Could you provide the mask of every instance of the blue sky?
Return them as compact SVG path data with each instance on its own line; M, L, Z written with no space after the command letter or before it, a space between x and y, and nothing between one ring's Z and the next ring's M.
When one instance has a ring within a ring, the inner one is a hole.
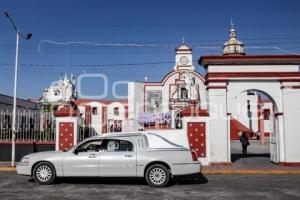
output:
M0 11L0 94L13 95L13 67L15 52L15 35L3 13L6 9L10 13L20 30L25 33L30 32L34 35L30 41L20 41L20 62L18 88L18 96L24 98L39 98L42 94L43 89L53 81L57 80L61 73L72 73L76 76L82 73L100 73L108 75L109 92L115 80L128 81L132 80L143 81L145 76L149 77L148 81L160 81L166 73L170 71L174 65L174 48L180 44L181 38L185 37L187 44L193 48L194 64L199 72L203 73L203 69L197 63L197 59L202 55L221 54L224 41L228 39L228 32L230 25L230 17L232 17L240 40L246 44L246 54L281 54L298 53L300 49L300 1L294 0L259 0L243 1L239 0L223 1L209 0L211 1L189 0L182 1L176 0L153 0L149 1L135 0L88 0L84 1L74 0L25 0L1 0ZM76 42L136 44L151 44L160 45L160 47L103 47L88 45L56 45L43 42L39 50L39 45L42 40L50 40L60 42L72 41ZM102 93L103 87L102 81L96 80L84 81L84 94L89 95L97 95ZM119 94L126 94L128 89L124 86L118 89ZM117 64L135 64L142 63L138 65L114 65ZM112 98L110 93L105 99ZM202 46L211 46L214 48L206 48ZM282 50L274 49L279 46ZM141 64L143 63L156 63L154 64Z

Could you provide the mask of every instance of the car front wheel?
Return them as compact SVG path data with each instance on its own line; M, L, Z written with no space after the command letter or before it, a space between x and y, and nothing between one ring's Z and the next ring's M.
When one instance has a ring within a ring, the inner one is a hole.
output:
M148 184L152 187L164 187L168 184L170 179L170 175L169 171L164 165L158 164L154 164L147 169L146 174L146 180Z
M54 167L49 163L45 162L40 162L42 163L38 163L34 168L33 173L33 177L34 179L37 183L45 185L53 183L55 179L56 175Z

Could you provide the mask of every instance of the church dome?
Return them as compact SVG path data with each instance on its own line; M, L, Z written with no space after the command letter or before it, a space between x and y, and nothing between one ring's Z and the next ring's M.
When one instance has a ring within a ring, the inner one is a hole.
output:
M190 48L184 43L182 43L180 47L176 48L179 50L190 50Z
M187 45L184 38L182 38L182 40L181 44L177 49L176 47L176 51L189 51L193 50L189 47Z
M237 35L235 29L233 28L231 28L229 34L230 32L230 36L229 40L224 43L223 50L223 55L245 55L244 48L244 46L242 42L237 39Z

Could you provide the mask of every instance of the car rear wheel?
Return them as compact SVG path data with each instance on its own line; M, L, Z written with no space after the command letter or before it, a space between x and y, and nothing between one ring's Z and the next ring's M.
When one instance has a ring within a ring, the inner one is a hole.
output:
M152 187L164 187L168 184L170 179L170 175L169 171L164 165L158 164L154 164L147 169L146 174L146 180L148 184Z
M40 162L42 163L38 163L34 168L33 173L33 177L34 179L37 183L45 185L53 183L56 177L56 175L54 167L49 163L45 162Z

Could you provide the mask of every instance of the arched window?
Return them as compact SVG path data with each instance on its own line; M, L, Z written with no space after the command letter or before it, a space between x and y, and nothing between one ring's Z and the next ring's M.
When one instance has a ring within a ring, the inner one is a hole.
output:
M188 90L184 87L182 87L181 90L181 99L188 99Z

